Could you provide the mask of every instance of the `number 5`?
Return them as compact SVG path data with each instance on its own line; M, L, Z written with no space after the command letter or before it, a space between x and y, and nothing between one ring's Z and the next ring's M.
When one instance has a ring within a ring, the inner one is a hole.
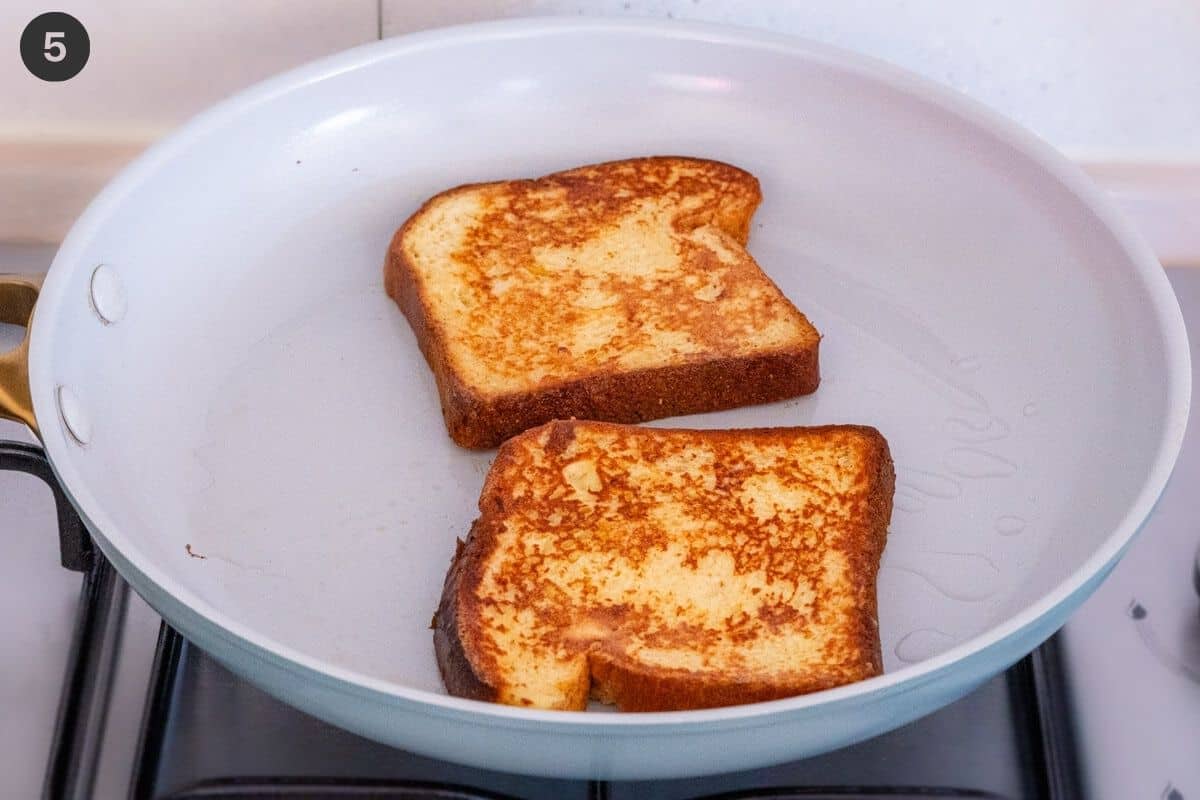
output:
M50 62L60 62L66 57L66 49L63 41L56 41L65 37L65 32L48 32L45 34L44 47L45 59Z

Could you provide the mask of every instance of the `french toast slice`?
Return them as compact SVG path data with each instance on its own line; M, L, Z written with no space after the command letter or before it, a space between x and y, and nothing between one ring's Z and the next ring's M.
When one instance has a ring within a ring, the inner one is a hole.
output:
M519 706L582 710L590 697L632 711L693 709L769 700L828 688L878 675L882 668L877 618L876 579L892 507L894 471L887 442L874 428L855 426L729 430L653 429L599 422L555 421L507 440L488 473L479 503L481 514L453 557L434 624L434 647L443 680L450 694Z
M407 318L436 380L445 421L452 439L466 448L488 448L521 431L560 417L632 422L773 401L815 391L819 381L817 332L745 251L752 215L762 199L757 179L746 171L718 162L682 157L652 157L587 166L538 178L462 186L432 197L394 234L385 263L385 288Z

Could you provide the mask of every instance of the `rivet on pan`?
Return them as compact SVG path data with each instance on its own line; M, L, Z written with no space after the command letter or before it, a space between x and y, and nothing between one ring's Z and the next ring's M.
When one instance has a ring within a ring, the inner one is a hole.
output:
M68 434L78 445L85 446L89 444L92 433L92 428L90 418L76 394L69 387L59 386L57 390L57 399L60 417Z
M101 264L93 271L90 282L90 296L92 308L104 324L114 324L123 318L127 309L126 295L121 281L115 269L108 264Z

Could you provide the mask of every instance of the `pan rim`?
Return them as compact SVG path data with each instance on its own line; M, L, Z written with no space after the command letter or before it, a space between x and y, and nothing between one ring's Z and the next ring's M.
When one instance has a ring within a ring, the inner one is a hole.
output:
M174 606L176 620L186 611L231 645L300 673L307 680L444 714L486 718L499 726L551 726L559 733L627 730L673 732L698 725L741 727L769 717L861 703L881 695L908 691L937 679L958 664L1002 649L1098 584L1145 523L1166 486L1182 444L1190 407L1191 367L1184 319L1165 273L1145 243L1081 170L1036 136L972 99L894 66L833 47L775 33L706 23L595 18L527 18L454 26L367 44L294 69L244 90L210 108L140 156L101 192L71 229L53 261L32 321L30 361L35 410L41 420L54 418L53 386L49 373L49 335L63 300L67 272L80 267L83 248L129 191L206 132L271 99L343 73L426 49L516 38L602 34L651 37L770 51L822 64L890 88L967 123L1020 155L1059 183L1112 234L1145 291L1162 345L1166 367L1162 434L1155 447L1153 463L1124 516L1096 550L1070 575L1006 620L936 656L868 680L812 694L759 703L691 711L612 714L532 710L458 698L367 675L300 652L241 623L174 582L147 555L122 536L75 468L68 443L58 426L43 425L44 444L59 481L104 551L135 588Z

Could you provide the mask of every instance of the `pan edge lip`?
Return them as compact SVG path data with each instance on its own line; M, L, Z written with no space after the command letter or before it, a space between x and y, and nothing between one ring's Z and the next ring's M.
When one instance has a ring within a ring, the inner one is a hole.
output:
M975 134L989 136L1062 185L1115 238L1145 294L1157 327L1147 334L1161 336L1165 370L1162 434L1155 446L1152 463L1125 514L1080 567L1008 619L934 657L872 679L813 694L760 703L693 711L611 714L527 710L459 698L410 687L334 665L294 649L236 621L160 573L138 548L115 546L108 538L107 514L73 472L69 448L55 426L45 425L44 442L56 476L109 558L140 578L134 589L151 589L178 609L186 610L232 647L324 685L433 714L485 719L493 725L527 729L534 726L557 733L593 734L635 729L640 733L670 733L716 723L723 729L753 726L779 718L868 703L886 696L906 693L943 679L964 661L983 662L1052 621L1059 622L1094 589L1143 528L1166 487L1183 443L1191 399L1191 362L1183 316L1165 272L1141 238L1077 166L1029 132L980 103L905 70L862 55L778 33L718 24L638 19L532 17L452 26L366 44L284 72L217 103L139 156L98 195L68 233L53 262L31 324L30 364L35 408L40 419L53 419L52 386L47 379L47 334L61 301L66 273L75 267L82 249L130 190L191 142L253 107L300 88L379 61L402 57L426 49L508 39L572 35L634 35L772 51L865 78L970 124Z

